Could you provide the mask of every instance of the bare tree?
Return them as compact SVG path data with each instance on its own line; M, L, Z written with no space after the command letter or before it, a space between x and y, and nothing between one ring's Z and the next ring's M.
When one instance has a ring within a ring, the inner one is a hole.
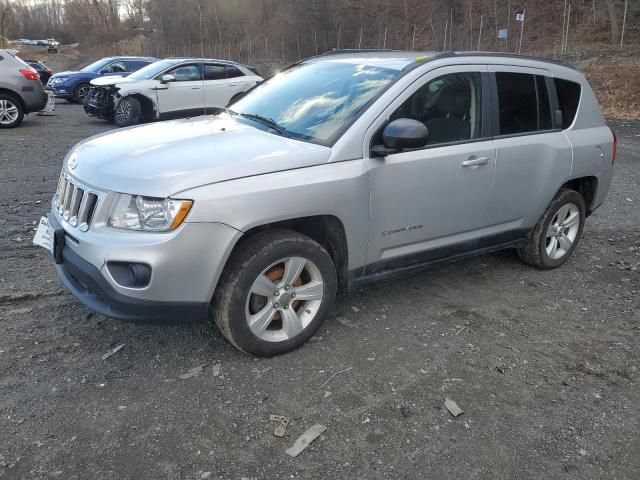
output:
M610 32L611 44L615 46L618 42L620 37L620 32L618 22L619 22L614 2L614 0L605 0L606 5L610 23Z
M0 0L0 47L6 47L5 43L6 41L6 26L8 25L9 19L13 12L11 5L7 0Z

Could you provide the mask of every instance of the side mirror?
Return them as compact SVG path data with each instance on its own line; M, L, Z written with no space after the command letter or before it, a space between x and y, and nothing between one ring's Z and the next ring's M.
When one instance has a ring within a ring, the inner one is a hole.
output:
M176 80L175 76L174 76L170 74L166 74L161 77L161 83L165 84Z
M385 156L394 153L398 153L405 149L421 148L427 144L428 138L428 129L423 123L413 119L404 118L400 118L389 123L383 130L383 145L377 145L372 148L372 153L377 156Z

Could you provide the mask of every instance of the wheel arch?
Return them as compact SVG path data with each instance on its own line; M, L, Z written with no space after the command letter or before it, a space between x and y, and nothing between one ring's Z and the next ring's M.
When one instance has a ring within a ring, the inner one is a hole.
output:
M598 185L598 179L594 176L585 176L572 179L569 180L562 185L559 190L568 189L574 190L581 194L584 199L587 210L587 216L591 215L594 199L595 201Z
M26 106L23 99L22 98L19 94L12 90L5 88L0 87L0 94L6 94L11 96L17 100L25 113L26 113Z
M155 119L157 115L157 110L155 102L151 98L144 94L139 92L133 92L122 95L123 98L129 97L136 98L140 102L142 111L142 121L150 121Z
M347 288L348 256L348 245L346 231L342 221L334 215L314 215L305 217L293 218L254 226L242 234L234 244L226 258L222 271L243 243L257 234L268 230L285 229L306 235L324 247L332 258L336 269L338 286L342 288Z

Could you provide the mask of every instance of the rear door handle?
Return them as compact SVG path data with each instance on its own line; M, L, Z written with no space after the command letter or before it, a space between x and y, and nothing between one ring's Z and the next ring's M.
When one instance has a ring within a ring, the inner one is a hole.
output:
M231 85L227 85L230 87L237 87L237 84L229 84Z
M479 157L473 156L468 159L462 162L462 166L465 167L470 167L482 165L487 164L489 161L489 157Z
M199 90L201 88L199 87L191 87L191 89L195 90Z

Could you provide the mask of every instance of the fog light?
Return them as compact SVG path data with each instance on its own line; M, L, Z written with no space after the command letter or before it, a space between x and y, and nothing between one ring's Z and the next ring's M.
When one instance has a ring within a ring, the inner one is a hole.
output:
M148 265L143 263L123 262L107 262L107 267L113 279L118 285L129 288L143 288L149 285L151 278L151 267Z

